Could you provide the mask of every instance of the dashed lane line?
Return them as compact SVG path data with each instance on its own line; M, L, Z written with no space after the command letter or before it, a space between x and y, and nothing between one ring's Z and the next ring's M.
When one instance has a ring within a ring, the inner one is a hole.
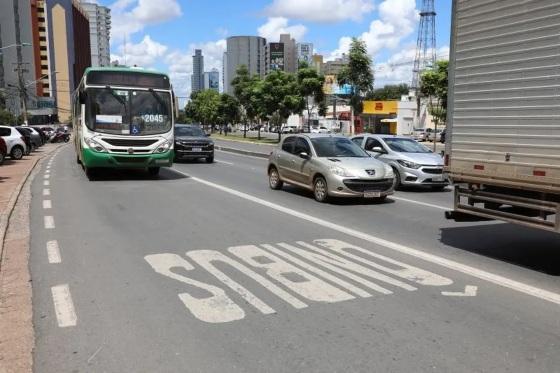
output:
M218 152L227 153L228 155L232 155L240 157L244 157L249 158L256 159L268 162L268 159L266 158L259 157L243 154L236 153L222 150L217 150L217 149L214 151Z
M55 227L54 217L52 216L44 216L44 225L45 229L54 229Z
M52 241L48 241L46 245L47 250L48 260L50 264L58 264L62 261L59 247L58 242L59 241L53 240Z
M522 293L544 300L560 305L560 294L526 284L467 265L416 249L347 227L318 218L247 194L203 179L186 174L177 170L172 170L200 183L213 188L289 215L324 227L387 248L455 271Z
M49 180L45 180L43 183L44 186L49 186L50 185L50 181Z
M43 209L51 209L52 207L52 201L50 200L43 200L42 206L43 204Z
M215 160L216 163L231 165L233 166L235 164L230 162L219 160Z
M77 317L68 284L64 284L60 285L54 286L51 289L55 311L58 324L60 328L75 326L77 325Z
M50 196L50 189L46 188L44 188L42 193L44 197L45 196Z

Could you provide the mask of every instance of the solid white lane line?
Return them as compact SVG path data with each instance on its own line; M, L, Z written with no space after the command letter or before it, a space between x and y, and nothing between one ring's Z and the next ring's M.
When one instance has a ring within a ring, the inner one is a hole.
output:
M236 153L222 150L215 149L217 150L214 151L218 152L227 153L228 155L232 155L249 158L256 159L268 162L268 159L266 158L259 157L243 154Z
M50 209L52 208L52 204L51 200L43 200L43 209Z
M193 180L222 191L295 217L353 237L361 239L407 255L463 273L512 290L538 298L560 305L560 294L526 284L467 265L400 244L325 220L258 198L236 190L195 177L186 174L179 171L175 170L177 172L191 178Z
M58 285L51 288L53 300L56 316L59 327L67 327L76 326L77 322L77 316L75 311L68 284L64 284L62 285Z
M45 186L49 186L50 185L50 181L46 180L43 182L44 187Z
M396 200L415 204L427 207L438 209L445 211L448 211L452 209L452 207L446 207L439 205L427 203L415 200L399 197L392 195L388 198Z
M234 165L234 163L223 161L219 160L215 160L216 163L220 163L230 165Z
M48 260L50 264L57 264L61 263L61 258L59 246L57 241L55 240L51 240L53 241L48 241L46 245L47 248Z
M54 229L55 227L54 217L52 216L45 216L44 219L44 225L45 229Z
M44 191L42 192L43 196L49 196L50 194L50 189L46 188L42 190Z

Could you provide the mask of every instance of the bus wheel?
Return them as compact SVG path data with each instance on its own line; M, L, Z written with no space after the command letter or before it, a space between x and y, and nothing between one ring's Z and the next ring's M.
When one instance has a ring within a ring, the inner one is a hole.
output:
M149 169L148 167L148 172L151 176L155 176L159 175L160 169L160 167L150 167Z

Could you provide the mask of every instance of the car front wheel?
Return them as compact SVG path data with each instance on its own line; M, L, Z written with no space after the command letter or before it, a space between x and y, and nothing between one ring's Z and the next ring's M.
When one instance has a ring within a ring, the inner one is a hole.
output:
M401 179L400 174L398 170L394 168L393 170L394 174L393 186L393 190L397 190L401 185Z
M274 190L278 190L282 188L283 184L283 183L280 178L278 171L275 167L271 167L269 171L269 184L270 188Z
M327 183L325 179L321 176L319 176L315 178L313 191L314 191L314 196L316 200L317 201L322 203L327 201L328 199L328 194Z

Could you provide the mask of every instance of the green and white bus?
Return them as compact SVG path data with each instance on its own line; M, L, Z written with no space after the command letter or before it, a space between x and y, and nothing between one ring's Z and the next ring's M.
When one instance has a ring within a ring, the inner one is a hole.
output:
M73 114L74 140L78 163L82 164L87 176L91 178L93 171L99 168L143 169L156 177L161 167L171 167L173 160L174 97L169 77L165 74L134 68L122 68L88 68L73 96Z

